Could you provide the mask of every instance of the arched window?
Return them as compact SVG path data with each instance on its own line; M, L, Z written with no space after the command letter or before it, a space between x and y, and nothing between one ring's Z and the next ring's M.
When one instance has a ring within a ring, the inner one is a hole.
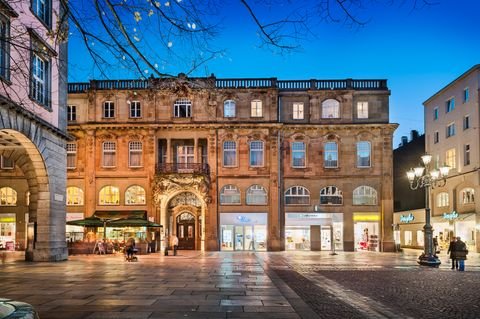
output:
M320 190L320 204L325 205L341 205L343 202L343 193L335 186L328 186Z
M234 100L227 100L225 101L224 102L224 117L235 117L236 115L236 104Z
M266 205L267 203L267 193L264 187L256 184L251 186L247 189L246 196L246 204L249 205Z
M334 99L328 99L322 102L322 118L339 118L339 109L340 105L338 101Z
M447 192L442 192L437 195L437 207L448 207L449 205L449 196Z
M0 206L16 206L17 202L17 193L13 188L7 187L2 187L4 188L0 188Z
M224 141L223 146L223 166L228 167L234 167L237 165L236 162L237 155L236 142L234 141Z
M119 205L119 200L120 198L119 193L119 189L118 187L110 186L105 186L100 190L99 195L99 204L102 205Z
M462 204L472 204L475 202L474 197L474 189L472 188L465 188L460 192L461 200Z
M353 191L353 205L377 205L377 192L373 187L363 185L358 187Z
M234 185L226 185L221 189L220 194L220 204L226 205L235 204L239 204L241 203L240 198L240 192L238 188Z
M73 187L67 187L66 192L66 205L69 206L73 206L84 205L84 195L83 190L77 187L71 186Z
M175 101L174 106L174 117L179 118L186 118L191 117L192 109L192 102L188 99L183 98Z
M125 204L128 205L144 205L146 202L146 196L145 189L142 187L138 185L133 185L128 188L125 193Z
M285 193L285 204L288 205L308 205L310 202L310 193L308 189L302 186L291 186Z

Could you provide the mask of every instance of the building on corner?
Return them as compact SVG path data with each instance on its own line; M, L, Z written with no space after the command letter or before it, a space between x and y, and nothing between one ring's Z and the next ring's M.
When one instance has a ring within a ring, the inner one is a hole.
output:
M26 250L26 259L34 261L54 261L67 259L67 248L65 240L65 221L66 155L65 146L68 139L66 130L67 74L67 31L64 24L66 11L58 0L30 0L10 1L0 0L0 246L9 250Z

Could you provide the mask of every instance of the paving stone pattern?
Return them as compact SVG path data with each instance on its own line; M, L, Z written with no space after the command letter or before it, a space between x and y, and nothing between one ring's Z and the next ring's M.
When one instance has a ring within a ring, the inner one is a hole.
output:
M480 256L469 257L467 272L450 271L448 264L444 264L438 269L420 267L416 263L417 254L353 253L342 252L334 257L326 252L256 252L187 252L181 251L178 256L165 256L158 254L139 256L139 262L125 262L122 255L80 256L71 256L67 262L47 263L27 263L11 254L0 267L0 298L8 298L32 304L40 314L41 319L112 318L250 318L292 319L301 318L480 318L480 295L477 290L480 285Z
M480 295L478 291L480 284L480 272L460 272L454 271L448 272L431 269L419 268L421 269L399 270L383 269L379 271L319 271L318 273L345 287L386 305L394 311L416 318L434 319L439 318L480 318Z

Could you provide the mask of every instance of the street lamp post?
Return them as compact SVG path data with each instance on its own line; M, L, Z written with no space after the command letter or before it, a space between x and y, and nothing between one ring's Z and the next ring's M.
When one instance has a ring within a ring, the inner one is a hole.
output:
M423 166L416 167L411 169L407 172L407 177L409 181L410 187L412 190L416 190L420 188L425 188L425 214L424 237L424 252L419 257L418 264L425 266L438 267L441 263L434 250L433 243L433 236L432 227L430 221L430 189L437 187L441 187L445 186L448 173L450 168L447 166L440 167L439 170L434 169L430 171L430 163L432 159L431 155L426 154L421 157Z

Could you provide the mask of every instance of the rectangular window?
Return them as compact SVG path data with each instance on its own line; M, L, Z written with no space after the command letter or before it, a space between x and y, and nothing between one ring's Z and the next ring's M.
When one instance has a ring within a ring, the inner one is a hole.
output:
M6 157L2 155L0 157L0 168L3 169L14 169L14 161L9 158Z
M463 102L465 103L469 101L469 88L465 88L463 92Z
M0 13L0 76L4 79L9 80L10 76L10 44L9 46L10 40L10 23L8 18Z
M105 101L103 104L103 117L106 118L114 118L115 116L115 106L113 101Z
M50 77L49 79L50 71L50 60L45 57L35 53L39 50L36 45L33 49L31 60L31 81L30 94L31 98L40 104L49 107L50 105Z
M131 141L133 142L129 142L129 167L142 167L142 143L138 141Z
M223 145L223 165L226 167L232 167L236 166L236 142L234 141L225 141Z
M456 167L456 153L455 148L453 148L446 151L446 153L445 164L451 168L451 169L455 169Z
M264 165L264 158L263 154L264 150L262 141L254 141L250 142L250 166L253 167L263 167Z
M469 144L465 144L464 147L464 166L470 165L470 146Z
M448 113L454 110L455 106L455 100L456 99L452 98L446 101L446 113Z
M336 142L327 142L326 144L325 142L324 153L324 167L327 168L334 168L338 167L338 146Z
M140 101L129 101L130 109L130 118L141 118L141 105Z
M447 126L446 136L447 138L455 135L456 131L455 129L455 125L456 124L452 123Z
M295 167L305 167L306 165L306 160L305 143L303 142L293 142L292 145L292 166Z
M434 142L435 144L439 142L439 133L440 132L436 131L434 133Z
M357 167L370 167L371 165L371 147L370 142L363 141L357 143Z
M304 104L302 103L293 103L293 119L304 119Z
M192 103L190 100L186 99L180 99L174 102L174 117L179 118L190 118L192 114Z
M103 145L103 156L102 161L103 159L102 166L105 167L115 167L116 165L116 143L114 142L104 142Z
M74 143L68 143L66 144L67 160L67 169L75 169L76 167L76 161L77 149L77 145Z
M74 105L67 105L67 121L76 121L76 106Z
M362 119L367 119L368 117L368 102L357 102L357 118Z
M253 100L251 103L251 117L261 117L263 116L262 101L260 100Z
M434 120L438 120L439 116L439 111L438 107L435 107L433 111L433 118Z
M470 128L470 115L466 115L464 118L463 123L463 129L465 130Z
M32 10L35 15L44 23L48 26L52 25L51 24L51 0L31 0Z

